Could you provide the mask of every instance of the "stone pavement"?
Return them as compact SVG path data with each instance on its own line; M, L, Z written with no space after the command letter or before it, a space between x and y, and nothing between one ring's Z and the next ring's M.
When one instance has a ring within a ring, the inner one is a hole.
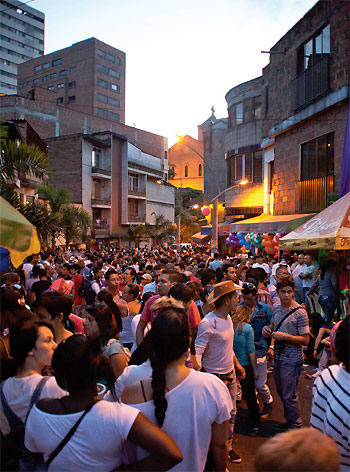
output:
M254 453L260 445L264 443L268 438L276 434L273 430L273 425L278 422L284 422L283 409L282 403L276 391L273 374L268 374L268 384L274 399L274 406L272 414L270 418L262 420L259 433L253 433L250 428L247 408L244 400L237 404L238 409L234 435L233 449L242 457L242 462L238 464L228 463L229 470L235 472L242 471L249 472L254 471ZM305 374L313 374L313 367L306 366L303 370L300 376L298 390L299 400L303 425L307 427L310 425L310 419L312 400L312 391L313 379L306 379ZM262 404L259 408L262 409Z

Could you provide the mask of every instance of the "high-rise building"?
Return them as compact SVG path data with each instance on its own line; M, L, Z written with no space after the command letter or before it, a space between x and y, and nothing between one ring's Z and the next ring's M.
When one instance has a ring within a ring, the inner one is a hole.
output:
M18 93L25 96L31 93L34 88L40 86L56 92L56 99L57 103L73 109L121 123L125 123L125 63L126 57L125 53L94 38L75 43L71 46L23 63L18 67Z
M45 14L17 0L0 0L0 7L0 93L5 94L17 94L17 65L21 63L44 54L44 36Z

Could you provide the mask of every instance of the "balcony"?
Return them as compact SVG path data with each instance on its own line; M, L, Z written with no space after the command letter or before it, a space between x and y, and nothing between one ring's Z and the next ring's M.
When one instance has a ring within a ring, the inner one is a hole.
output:
M141 215L129 213L128 218L128 222L131 223L145 223L146 217L146 215Z
M107 237L110 235L110 226L106 224L102 224L100 225L96 224L92 231L92 237L96 238L100 238Z
M295 184L296 198L296 213L309 213L321 211L327 207L327 195L333 192L334 184L334 175L329 175L323 177L301 181L297 181Z
M108 179L108 181L111 177L111 171L110 169L106 169L94 166L93 166L91 170L92 177L98 177L104 179Z
M128 190L128 194L129 196L142 197L146 198L146 189L144 188L137 188L139 189L131 188L129 186Z
M92 197L91 200L91 206L94 207L100 207L98 208L105 207L110 208L111 206L111 197L100 198L96 198Z
M309 104L319 97L328 92L329 88L329 55L326 55L320 59L309 68L300 74L291 82L292 94L292 104L294 111Z

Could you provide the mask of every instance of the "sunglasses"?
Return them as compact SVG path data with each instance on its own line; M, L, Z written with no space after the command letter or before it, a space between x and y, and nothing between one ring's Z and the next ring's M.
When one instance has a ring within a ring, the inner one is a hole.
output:
M243 289L256 290L256 286L252 283L250 283L244 282L243 285Z

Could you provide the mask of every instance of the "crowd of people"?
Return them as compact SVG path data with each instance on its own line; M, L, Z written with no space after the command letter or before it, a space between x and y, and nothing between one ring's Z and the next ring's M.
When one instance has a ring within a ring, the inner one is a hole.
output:
M350 470L350 452L349 267L344 257L337 263L332 254L320 266L312 254L283 255L279 260L263 255L210 255L205 248L185 248L178 254L170 248L158 247L151 249L57 250L31 256L20 268L1 275L1 354L0 418L2 470L180 470L184 471L227 470L228 462L239 463L244 459L233 447L237 400L246 400L252 433L257 434L274 409L274 400L267 381L269 372L273 374L277 392L283 404L284 420L274 425L276 436L265 442L255 454L256 470ZM310 428L303 428L297 393L298 381L304 363L315 367ZM303 449L309 455L302 468ZM340 270L336 279L336 265Z

